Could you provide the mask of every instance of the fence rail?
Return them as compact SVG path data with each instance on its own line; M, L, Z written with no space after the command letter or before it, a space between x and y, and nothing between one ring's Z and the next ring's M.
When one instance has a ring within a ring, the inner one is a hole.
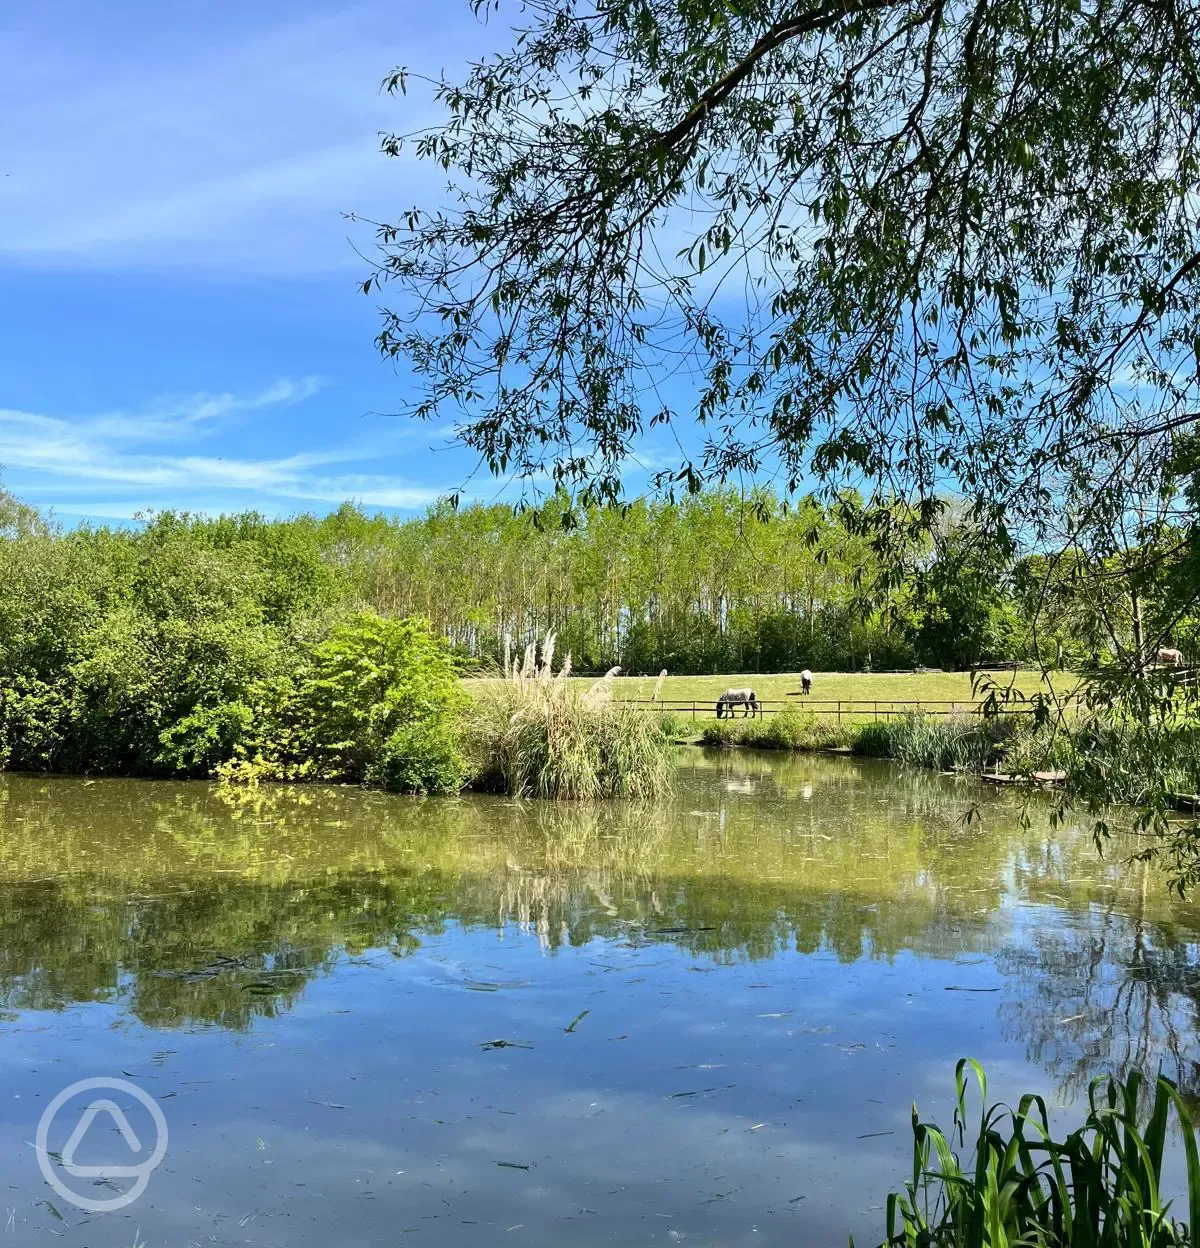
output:
M834 719L839 723L847 719L872 719L876 721L917 711L945 717L954 714L982 714L987 701L965 702L960 700L838 699L803 698L758 699L759 715L777 714L789 707ZM692 700L661 698L624 698L615 700L643 709L673 712L695 721L699 718L715 719L715 700ZM1005 714L1033 714L1033 707L1004 708ZM739 703L725 716L740 719L748 716ZM1073 705L1072 700L1063 705Z

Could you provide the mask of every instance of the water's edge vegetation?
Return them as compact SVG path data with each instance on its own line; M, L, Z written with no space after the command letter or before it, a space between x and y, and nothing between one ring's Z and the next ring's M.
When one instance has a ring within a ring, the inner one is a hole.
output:
M700 743L717 747L744 746L763 749L808 751L835 750L945 772L981 775L1011 783L1054 783L1084 794L1090 808L1103 809L1091 796L1102 788L1108 803L1151 808L1172 800L1189 810L1200 785L1200 732L1185 718L1146 727L1107 708L1094 712L1081 712L1068 723L1034 713L935 715L915 711L878 720L851 724L790 707L782 713L763 719L722 720L705 726ZM1144 750L1134 736L1154 732L1155 752Z
M943 716L916 711L853 724L792 707L770 718L719 721L706 725L699 737L702 745L718 747L741 746L772 750L818 751L823 750L843 751L872 758L886 759L935 770L979 773L1004 757L1015 772L1030 771L1047 756L1040 748L1048 744L1044 733L1022 725L1015 716L997 716L987 720L974 714Z
M472 698L462 684L463 656L431 620L387 609L381 588L362 565L378 547L353 527L362 516L272 522L253 514L215 519L160 514L140 529L55 531L33 510L0 493L0 763L8 770L65 774L364 784L403 792L454 793L471 784L521 795L562 797L653 796L670 784L669 745L656 719L611 706L606 695L589 699L568 682L536 679L533 665L498 697Z
M981 1248L1007 1248L1012 1245L1169 1248L1194 1242L1188 1227L1200 1227L1200 1162L1191 1107L1170 1080L1160 1077L1152 1084L1137 1070L1123 1080L1103 1075L1089 1086L1087 1120L1061 1140L1054 1139L1046 1100L1037 1094L1025 1094L1015 1108L987 1103L987 1079L980 1064L965 1058L955 1071L956 1101L952 1131L921 1121L914 1104L912 1178L887 1200L887 1245L930 1248L971 1245ZM1177 1217L1173 1203L1164 1191L1163 1166L1170 1117L1178 1119L1186 1166L1186 1221ZM952 1141L964 1140L972 1122L968 1104L968 1075L974 1075L981 1100L969 1157L961 1158Z

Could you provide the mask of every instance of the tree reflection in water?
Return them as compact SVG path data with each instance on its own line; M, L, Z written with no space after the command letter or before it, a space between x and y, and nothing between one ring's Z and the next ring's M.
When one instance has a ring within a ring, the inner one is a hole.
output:
M1195 1043L1200 1016L1200 949L1192 923L1151 914L1150 893L1162 887L1142 863L1130 868L1135 886L1123 894L1040 922L1033 917L1026 941L1002 950L997 965L1011 980L1011 989L999 1010L1005 1036L1025 1045L1027 1056L1057 1079L1061 1098L1075 1100L1098 1071L1113 1071L1123 1077L1135 1069L1169 1075L1187 1098L1200 1106L1200 1054Z
M107 1001L152 1027L212 1026L238 1030L292 1008L311 980L375 949L403 958L452 925L524 931L550 956L596 939L627 944L661 940L716 965L793 954L820 954L846 964L907 954L928 959L991 957L1008 982L998 1001L997 1026L1075 1095L1098 1070L1166 1067L1182 1086L1200 1093L1194 1041L1200 992L1196 910L1173 902L1147 867L1122 868L1118 846L1101 862L1086 830L1050 829L1037 810L1023 823L1018 798L958 781L842 759L685 751L677 796L665 806L535 804L487 797L419 800L338 788L220 790L209 785L5 777L0 792L0 1003L9 1011L61 1009L72 1003ZM966 825L963 815L979 802L983 823Z

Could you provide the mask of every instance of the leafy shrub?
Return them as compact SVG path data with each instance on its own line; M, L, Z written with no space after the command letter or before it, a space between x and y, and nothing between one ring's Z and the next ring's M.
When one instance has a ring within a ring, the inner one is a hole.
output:
M70 754L76 709L69 681L63 678L47 681L33 674L19 673L10 677L0 692L0 762L19 770L55 770L63 767Z
M426 758L445 752L449 738L449 724L465 701L449 650L424 621L387 619L365 612L338 626L330 637L315 647L299 698L301 714L308 720L312 753L319 759L320 773L326 779L362 781L370 767L387 753L389 774L398 774L405 743ZM424 726L431 734L429 742L418 742L412 730Z
M396 790L439 793L459 790L468 772L459 743L459 719L466 702L449 650L424 621L387 619L363 612L336 626L329 637L315 645L289 678L260 683L255 690L259 704L254 737L241 743L218 773L223 779L244 781L312 779L369 783Z
M213 707L201 706L161 732L158 758L174 770L188 774L211 774L221 764L233 756L238 746L251 736L254 712L242 702L229 702Z
M467 780L468 767L461 750L457 729L443 719L433 723L427 721L401 725L387 739L365 769L364 778L369 785L394 791L422 793L451 793L459 791Z
M752 721L745 733L745 743L761 748L804 750L808 751L840 747L849 742L849 730L834 719L790 706L778 714Z
M720 720L705 723L701 736L702 744L709 746L724 746L742 743L743 735L742 729L729 720Z

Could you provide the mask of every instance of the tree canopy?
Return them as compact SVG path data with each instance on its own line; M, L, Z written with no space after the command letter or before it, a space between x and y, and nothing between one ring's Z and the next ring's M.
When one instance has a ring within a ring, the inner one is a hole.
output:
M622 470L649 428L679 431L679 458L657 481L673 488L770 470L792 489L814 481L834 496L850 482L863 490L862 515L881 546L890 546L899 518L932 529L947 495L963 499L982 538L1031 550L1092 550L1168 470L1175 433L1196 419L1200 258L1196 206L1200 7L1169 0L528 0L507 49L473 66L462 80L432 80L445 120L431 129L385 137L389 154L408 146L449 173L451 196L378 226L378 266L365 288L391 287L379 347L413 364L425 386L414 412L458 416L462 440L494 470L562 483L588 500L620 497ZM398 94L411 84L403 68L385 81Z

